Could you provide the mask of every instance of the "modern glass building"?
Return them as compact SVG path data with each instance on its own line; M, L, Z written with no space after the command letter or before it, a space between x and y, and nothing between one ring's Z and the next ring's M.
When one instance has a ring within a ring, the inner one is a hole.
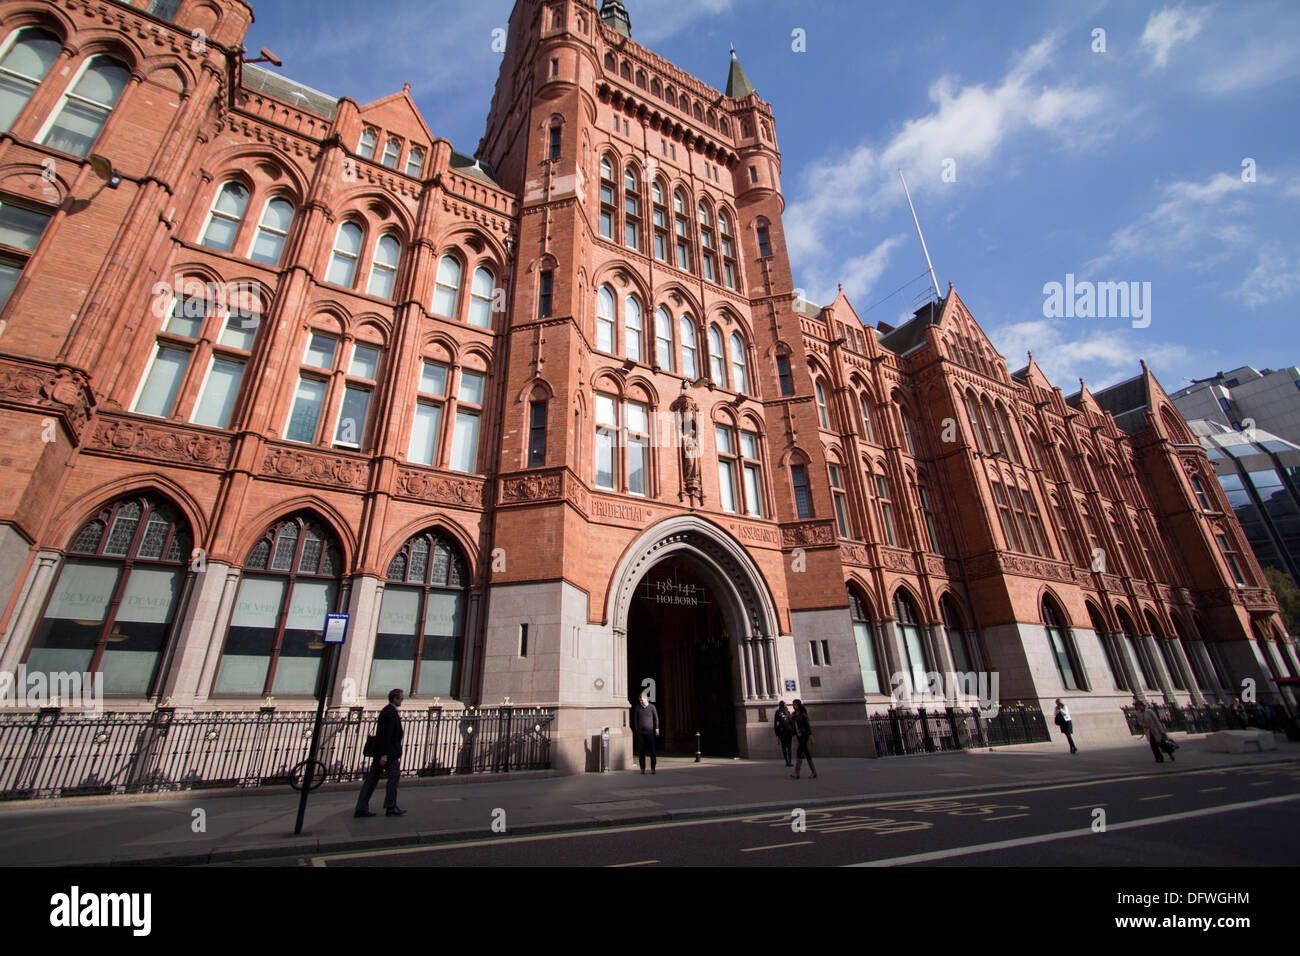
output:
M1235 431L1211 419L1189 421L1190 428L1205 448L1230 504L1260 564L1282 570L1300 587L1300 447L1262 429Z

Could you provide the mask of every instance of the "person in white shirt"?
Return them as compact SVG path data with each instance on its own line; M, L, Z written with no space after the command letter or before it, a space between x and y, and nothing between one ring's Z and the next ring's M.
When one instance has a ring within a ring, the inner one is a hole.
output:
M1073 739L1072 721L1067 707L1059 697L1055 703L1054 721L1069 742L1071 755L1077 753L1078 749Z

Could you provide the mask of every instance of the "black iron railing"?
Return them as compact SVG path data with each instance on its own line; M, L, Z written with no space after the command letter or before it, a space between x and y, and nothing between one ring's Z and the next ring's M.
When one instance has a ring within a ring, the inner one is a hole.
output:
M1247 704L1240 708L1224 705L1211 705L1183 707L1167 704L1152 705L1167 732L1206 733L1236 729L1259 729L1290 734L1294 730L1290 716L1279 705ZM1126 706L1122 709L1131 734L1139 736L1146 732L1140 721L1140 712L1134 706Z
M987 718L978 711L957 708L905 710L891 709L885 714L870 715L869 719L877 756L898 756L910 754L947 752L979 747L1007 746L1015 744L1045 742L1051 738L1040 707L1030 704L1019 704L1012 706L1000 706L996 715Z
M47 708L37 713L0 713L0 799L8 799L230 787L247 788L288 784L292 770L307 757L315 714L308 712L240 712L178 713L167 707L144 713L82 714ZM549 769L552 708L503 707L481 709L403 711L403 777ZM363 777L370 761L361 754L366 737L374 731L377 713L355 709L326 713L317 754L328 782L345 782Z

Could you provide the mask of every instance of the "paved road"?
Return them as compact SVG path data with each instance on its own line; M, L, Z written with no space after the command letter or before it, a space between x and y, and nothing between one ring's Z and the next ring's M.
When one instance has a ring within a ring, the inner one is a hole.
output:
M1300 764L1173 772L1168 767L1141 777L1026 787L898 801L855 802L804 811L799 829L794 811L703 820L647 824L523 836L502 835L450 844L350 852L264 862L332 867L367 866L764 866L815 865L905 866L926 865L989 866L1293 866L1300 848Z

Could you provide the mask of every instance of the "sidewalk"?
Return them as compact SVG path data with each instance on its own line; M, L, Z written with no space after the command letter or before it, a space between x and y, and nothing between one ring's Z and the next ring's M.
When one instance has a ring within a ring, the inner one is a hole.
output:
M299 795L286 788L240 796L186 793L167 799L127 796L106 804L80 805L73 799L0 804L0 865L162 863L187 865L287 856L286 865L321 852L492 837L492 821L504 812L509 834L693 818L871 800L1161 773L1171 773L1300 760L1300 744L1280 743L1277 751L1239 755L1209 753L1203 737L1178 735L1183 744L1176 763L1155 764L1144 741L1083 751L1072 757L1060 742L961 753L878 759L845 758L817 760L819 779L792 780L781 761L661 759L657 776L631 771L558 777L544 774L509 780L489 778L402 783L398 801L409 813L388 819L382 811L382 782L370 804L377 817L358 819L353 816L357 788L312 794L302 837L292 836ZM206 832L192 832L195 809L206 817Z

